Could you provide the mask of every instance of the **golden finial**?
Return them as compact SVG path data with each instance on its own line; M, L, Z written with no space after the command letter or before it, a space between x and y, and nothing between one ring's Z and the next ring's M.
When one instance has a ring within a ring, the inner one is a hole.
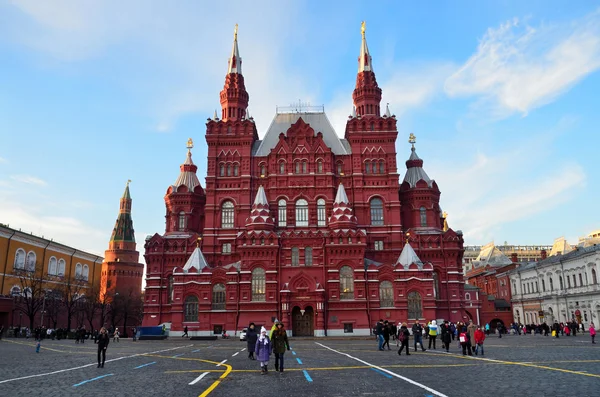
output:
M363 21L361 23L361 33L364 39L366 28L366 23L367 22Z
M416 136L412 133L410 133L408 142L412 144L412 148L414 148L414 144L416 143Z
M129 184L133 181L129 179L128 180L126 186L127 187L129 187Z
M446 211L444 211L442 215L443 221L443 230L444 232L448 231L448 227L447 218L448 215Z
M406 244L410 243L409 242L410 234L410 232L408 232L405 234L406 238Z
M186 146L188 149L189 150L193 148L193 142L192 138L189 138L187 142L187 146Z
M238 30L238 25L236 22L234 30L234 40L237 40Z
M199 248L202 238L203 237L198 237L197 240L196 245L197 243L197 248Z

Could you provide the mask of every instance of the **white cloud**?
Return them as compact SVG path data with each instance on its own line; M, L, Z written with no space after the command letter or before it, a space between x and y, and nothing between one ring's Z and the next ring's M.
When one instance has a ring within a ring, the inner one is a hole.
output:
M48 186L47 182L41 179L34 176L28 175L11 175L10 178L11 179L18 182L39 186Z
M6 164L10 162L6 159L2 157L0 157L0 164Z
M600 9L583 18L563 25L532 27L517 19L509 21L497 28L490 28L480 42L476 53L455 73L448 78L445 84L446 93L451 96L475 96L480 98L476 103L477 108L488 108L497 117L505 117L515 112L526 115L529 111L551 102L587 75L600 68Z

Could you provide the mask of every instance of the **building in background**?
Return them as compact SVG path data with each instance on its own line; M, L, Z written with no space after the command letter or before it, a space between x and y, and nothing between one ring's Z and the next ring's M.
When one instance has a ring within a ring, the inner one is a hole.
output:
M548 253L552 251L552 245L510 245L505 242L504 245L499 245L495 247L502 252L506 256L517 262L522 263L534 262L540 260L542 256L542 251L546 251ZM494 242L489 244L484 246L474 245L465 245L465 250L463 262L464 262L464 270L466 274L472 266L471 263L476 260L482 250Z
M300 103L293 108L279 108L270 126L260 139L253 119L248 112L249 95L245 86L236 33L223 89L220 94L221 112L207 122L205 136L208 147L206 189L201 186L192 157L190 140L186 159L175 182L166 191L166 232L146 238L145 255L147 265L144 313L144 325L171 323L171 335L177 335L187 326L191 335L211 335L243 328L250 322L269 325L276 318L284 321L293 335L366 335L379 318L394 322L437 319L465 320L462 266L463 234L448 227L439 205L440 193L437 183L428 176L415 150L414 136L403 179L399 179L396 150L397 129L396 120L387 107L381 111L381 90L377 83L363 26L352 112L347 121L344 139L340 139L330 123L322 107L308 107Z

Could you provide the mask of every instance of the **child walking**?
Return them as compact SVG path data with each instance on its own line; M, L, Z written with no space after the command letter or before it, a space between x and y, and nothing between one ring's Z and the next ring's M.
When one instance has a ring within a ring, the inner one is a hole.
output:
M595 340L596 332L595 328L594 323L590 323L589 329L589 333L591 337L592 341L592 344L595 344Z
M484 327L481 327L476 330L474 335L475 343L476 343L474 351L476 356L478 355L479 348L481 349L481 353L482 357L484 354L484 348L483 346L486 335L484 331Z
M261 374L265 376L268 372L268 363L270 356L272 352L272 345L270 340L267 335L267 331L264 326L261 328L260 337L256 340L255 350L257 358L260 362L261 366Z

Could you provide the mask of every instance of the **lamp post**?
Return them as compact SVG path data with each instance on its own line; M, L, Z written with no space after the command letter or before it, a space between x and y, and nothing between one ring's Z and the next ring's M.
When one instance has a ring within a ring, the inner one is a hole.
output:
M45 312L46 291L47 292L48 291L44 290L44 297L42 309L41 314L40 327L43 327L43 320Z

